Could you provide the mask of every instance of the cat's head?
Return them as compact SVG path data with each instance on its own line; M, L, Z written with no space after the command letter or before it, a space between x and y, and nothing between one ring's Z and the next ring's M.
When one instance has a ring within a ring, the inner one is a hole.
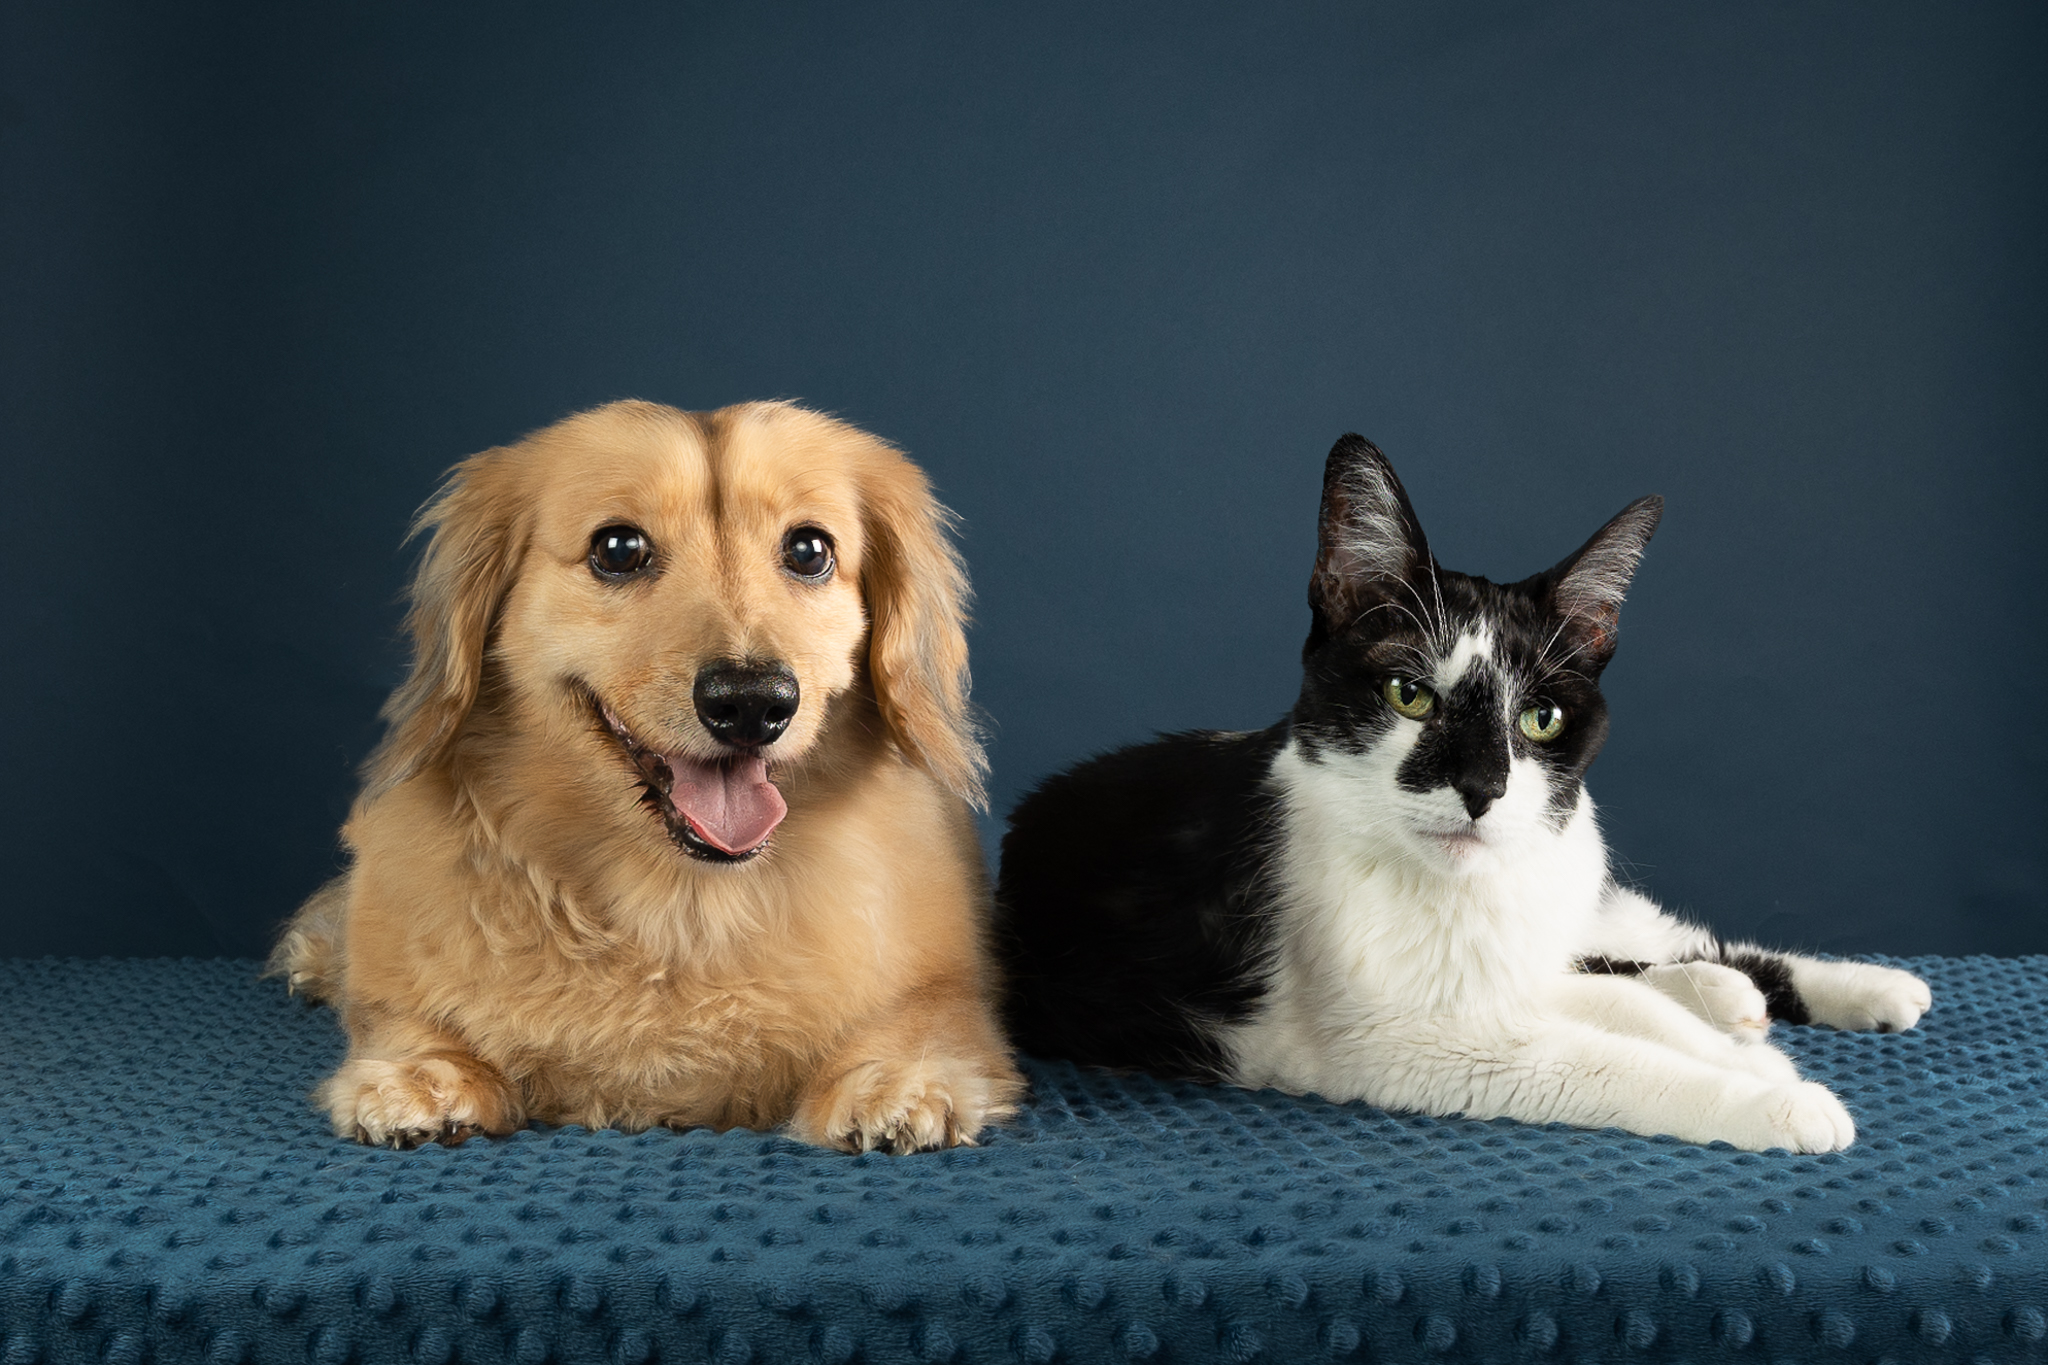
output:
M1304 651L1305 679L1291 724L1303 756L1343 784L1343 803L1378 832L1449 867L1476 867L1563 826L1580 804L1582 776L1605 740L1608 715L1597 684L1616 647L1619 607L1663 506L1654 495L1632 503L1556 567L1505 585L1443 569L1435 561L1403 487L1383 454L1363 437L1345 435L1327 458L1317 558L1308 596L1314 619Z

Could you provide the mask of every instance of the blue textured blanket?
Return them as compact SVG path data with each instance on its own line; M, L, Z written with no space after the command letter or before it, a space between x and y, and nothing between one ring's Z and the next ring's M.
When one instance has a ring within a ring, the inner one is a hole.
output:
M904 1158L830 1155L772 1135L549 1130L403 1154L332 1139L304 1096L341 1052L333 1016L294 1003L246 961L0 961L0 1361L508 1361L916 1361L1446 1359L2042 1360L2048 1352L2048 959L1910 959L1937 999L1922 1029L1896 1037L1782 1029L1809 1073L1841 1092L1862 1129L1853 1150L1821 1157L1752 1154L1621 1134L1391 1115L1370 1108L1033 1065L1027 1112L976 1149Z

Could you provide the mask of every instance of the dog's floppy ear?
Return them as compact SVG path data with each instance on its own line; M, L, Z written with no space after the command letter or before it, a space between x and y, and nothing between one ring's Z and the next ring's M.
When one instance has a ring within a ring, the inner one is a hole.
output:
M947 534L956 519L933 496L922 472L892 452L892 457L871 467L866 483L861 587L871 619L867 666L884 721L898 747L971 805L982 808L986 759L977 737L969 700L969 668L964 626L969 589L964 565Z
M472 456L451 470L439 493L420 511L410 535L428 534L428 544L412 583L406 627L414 645L411 674L382 707L387 733L365 765L365 796L377 794L409 778L443 755L478 695L488 638L522 553L526 530L511 476L512 448L498 448Z

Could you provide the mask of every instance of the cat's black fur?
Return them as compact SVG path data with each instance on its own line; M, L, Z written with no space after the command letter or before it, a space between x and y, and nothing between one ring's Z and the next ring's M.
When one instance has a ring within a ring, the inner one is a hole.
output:
M1014 809L1004 843L999 937L1008 980L1008 1020L1014 1040L1028 1053L1165 1074L1215 1078L1223 1060L1212 1028L1248 1017L1264 990L1261 968L1272 928L1264 875L1276 810L1264 777L1285 736L1285 723L1254 733L1183 733L1103 755L1047 780Z

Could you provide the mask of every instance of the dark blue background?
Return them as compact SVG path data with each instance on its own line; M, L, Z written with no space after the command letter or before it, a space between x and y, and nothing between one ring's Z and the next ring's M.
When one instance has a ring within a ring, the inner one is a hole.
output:
M1503 578L1546 566L1640 492L1669 499L1608 678L1616 731L1592 777L1614 845L1653 892L1731 931L1842 951L2048 951L2044 789L2044 227L2044 12L2038 4L1399 5L333 7L34 4L0 12L0 544L4 544L0 953L248 953L337 863L334 832L404 654L396 639L406 519L454 459L606 398L635 395L692 407L787 395L836 411L908 447L960 512L978 588L977 697L993 719L996 810L1049 769L1161 728L1264 725L1292 700L1321 459L1338 432L1362 430L1391 453L1446 564Z

